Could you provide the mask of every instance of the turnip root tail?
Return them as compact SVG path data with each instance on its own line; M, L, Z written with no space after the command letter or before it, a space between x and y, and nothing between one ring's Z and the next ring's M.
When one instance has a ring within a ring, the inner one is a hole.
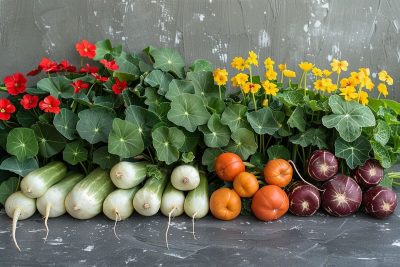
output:
M45 215L44 221L46 230L46 235L44 239L44 243L45 241L46 243L47 239L49 233L48 222L49 214L50 216L51 205L49 202L46 206Z
M290 160L287 162L291 163L291 164L294 168L296 172L302 181L307 184L317 189L318 190L323 192L324 190L319 189L319 188L305 180L300 173L297 168L294 162Z
M12 232L12 237L15 244L18 250L21 251L21 250L16 240L16 228L19 216L20 216L21 212L20 208L16 208L13 215Z
M167 248L169 251L168 235L169 228L171 223L171 217L173 212L175 211L176 207L173 207L169 213L168 216L168 223L167 228L165 234L165 239Z
M113 229L115 236L119 241L120 239L117 234L116 231L116 227L118 220L119 220L121 219L119 214L118 210L115 210L115 221Z
M197 239L195 233L195 217L197 214L197 213L196 211L193 215L192 220L192 231L193 237L196 241Z

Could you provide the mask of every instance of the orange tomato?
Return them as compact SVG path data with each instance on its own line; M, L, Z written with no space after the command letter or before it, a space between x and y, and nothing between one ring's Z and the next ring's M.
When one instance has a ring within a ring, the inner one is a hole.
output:
M287 194L279 187L275 185L267 185L258 190L253 197L251 208L254 215L259 219L265 221L270 221L275 220L279 218L285 214L288 210L289 206L289 200Z
M227 188L221 188L213 192L210 199L210 210L214 217L221 220L226 220L226 221L235 219L240 213L241 209L241 200L238 194L234 190Z
M233 184L234 189L239 196L242 197L250 197L254 195L257 191L259 188L259 184L257 179L255 175L251 173L247 172L240 172L235 178Z
M234 180L235 176L239 174L240 173L245 171L245 166L241 158L237 155L236 154L227 152L228 153L223 153L219 155L216 159L215 164L215 170L219 178L225 181L231 182Z
M264 168L264 176L265 180L268 184L275 185L280 187L284 187L288 185L290 182L292 178L293 174L293 169L289 162L283 159L275 159L268 161Z

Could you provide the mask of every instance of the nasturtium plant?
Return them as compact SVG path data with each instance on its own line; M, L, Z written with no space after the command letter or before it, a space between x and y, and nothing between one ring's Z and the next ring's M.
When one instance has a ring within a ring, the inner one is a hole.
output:
M93 154L93 163L98 164L101 168L106 169L110 169L116 164L120 161L120 157L119 157L108 152L108 147L106 146L102 146L94 151Z
M24 128L15 128L10 131L7 138L7 143L6 147L9 154L16 156L18 160L23 161L30 158L34 157L38 154L39 148L36 138L34 130L28 128Z
M358 166L363 164L370 158L369 155L371 148L370 142L363 136L361 136L352 142L348 142L341 138L338 138L335 142L335 154L337 157L345 159L348 166L352 169L354 169Z
M253 132L245 128L240 128L238 129L232 133L231 138L233 141L230 142L226 148L226 150L230 151L239 155L242 159L246 160L248 157L256 152L258 146L257 145Z
M376 159L379 160L380 164L385 168L389 168L392 166L392 162L391 155L387 148L383 145L380 143L376 141L371 141L370 143Z
M147 84L153 87L159 88L157 92L161 95L165 95L168 91L170 82L173 80L173 76L171 74L163 72L160 70L154 70L149 73L144 80Z
M290 156L290 152L287 147L286 147L282 145L275 145L271 146L267 149L268 159L284 159L289 160L291 155Z
M296 107L295 109L287 121L288 125L292 128L297 128L300 132L304 132L306 129L306 123L304 115L304 111L302 107Z
M10 177L5 181L1 183L0 188L0 204L4 205L7 199L10 195L18 190L19 183L19 179L16 177Z
M9 171L23 177L27 175L30 172L38 168L38 163L35 158L30 158L23 161L20 161L14 156L4 159L0 165L0 169L3 170Z
M206 97L208 97L217 96L218 92L213 82L213 77L212 72L200 71L202 72L188 72L187 75L187 79L191 81L193 84L195 92L195 94L205 98Z
M142 138L145 142L147 146L147 143L151 143L151 131L153 127L156 123L160 122L160 120L156 113L153 112L145 108L139 106L131 105L126 108L125 113L125 120L130 122L136 126Z
M204 140L205 144L209 147L214 148L222 147L228 145L230 139L231 133L229 127L221 123L221 121L219 115L215 114L213 114L210 118L207 124L208 125L203 125L199 127L200 131L202 132L204 136Z
M229 127L232 132L235 132L237 129L242 128L250 128L250 126L248 120L246 119L247 107L243 105L239 104L230 104L232 105L228 105L224 112L222 114L221 118L221 122Z
M193 84L189 81L183 80L174 79L169 83L169 87L168 91L165 96L168 99L172 101L175 97L180 95L184 93L193 94L195 93Z
M122 158L128 158L136 156L143 152L144 148L144 143L138 126L126 120L122 120L118 118L115 118L112 125L112 129L109 135L108 140L108 151L112 154L118 155Z
M153 57L154 61L153 67L156 69L161 69L161 70L166 72L170 72L176 75L180 78L184 78L184 68L185 64L182 57L181 56L176 50L169 48L161 48L159 49L154 49L150 51L150 55Z
M220 148L206 148L203 153L202 160L202 164L205 166L207 166L207 170L211 172L212 171L214 171L215 158L224 151Z
M371 110L367 107L353 101L351 102L346 101L338 95L332 95L329 99L329 105L331 108L333 114L326 115L322 118L322 122L325 127L330 128L334 128L338 131L341 138L347 142L351 142L357 139L361 134L362 128L375 126L375 118Z
M210 118L210 114L204 106L202 101L200 97L196 95L188 94L184 93L174 98L171 103L171 108L167 115L169 120L175 124L183 127L190 132L194 132L198 126L206 124Z
M253 129L256 133L261 135L266 134L272 135L277 131L278 131L280 127L280 123L277 120L277 118L275 118L274 113L270 108L264 108L259 110L247 113L247 119Z
M112 126L112 122L115 116L115 115L109 112L104 109L98 108L92 109L86 109L78 113L79 119L76 126L77 131L82 139L86 140L91 144L95 144L99 142L107 142L109 133L110 133Z
M39 81L37 85L39 89L47 92L54 97L71 98L74 96L74 90L71 84L72 81L65 77L61 76L57 76L55 77L45 78Z
M79 119L77 114L76 114L70 110L65 108L64 108L60 110L60 113L56 114L54 117L53 123L55 127L63 136L69 140L74 140L76 137L76 126Z
M68 143L65 147L63 153L63 160L68 163L72 165L75 165L82 162L86 161L88 157L88 150L86 149L81 141L73 141L75 142Z
M375 141L380 143L383 146L387 144L390 138L391 134L391 129L389 125L384 121L382 120L378 120L377 126L374 129L373 133L373 137Z
M33 124L32 128L35 132L36 137L39 147L39 152L41 156L45 158L49 158L57 154L63 150L66 144L66 140L57 130L53 125L42 123L38 123L34 125Z
M159 161L163 161L167 164L171 164L175 162L179 159L180 155L179 149L182 147L185 141L185 136L182 131L175 127L171 127L169 128L165 126L161 126L153 130L152 134L153 142L153 146L156 151L157 157Z
M191 64L190 70L194 72L198 72L205 71L212 72L213 70L213 66L211 62L204 60L200 59L196 59L192 65Z

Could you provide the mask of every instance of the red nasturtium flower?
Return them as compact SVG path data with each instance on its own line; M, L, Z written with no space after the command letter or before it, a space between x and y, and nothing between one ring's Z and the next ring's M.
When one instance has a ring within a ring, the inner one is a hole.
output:
M80 55L80 56L85 57L92 59L95 57L96 53L96 45L89 42L86 40L82 40L82 41L77 43L76 45L76 49Z
M97 81L102 82L106 82L108 81L108 77L102 76L100 74L96 73L91 73L91 74Z
M102 64L108 69L112 71L118 70L119 68L120 67L116 64L115 60L109 61L105 59L101 59L103 60L100 60L101 65Z
M117 78L115 78L115 82L112 86L112 89L114 93L118 95L118 94L123 93L121 92L127 88L127 82L125 81L121 81Z
M3 98L1 99L0 100L0 120L6 121L10 119L12 112L13 114L16 110L15 106L11 104L11 103L8 99L4 98Z
M27 80L22 73L15 73L11 75L5 77L3 81L7 90L10 95L17 95L24 92L26 88L26 84Z
M59 66L58 66L57 62L56 62L44 57L39 64L38 68L40 68L45 72L56 72L60 70Z
M74 93L78 93L83 89L87 89L89 88L89 84L84 82L81 80L76 80L76 81L71 83L71 84L74 88Z
M23 107L23 108L28 110L36 107L38 103L39 98L38 97L33 95L25 94L21 100L20 103Z
M59 108L60 102L57 98L56 98L52 96L46 96L39 104L39 108L45 112L57 114L60 112L60 106Z
M99 68L95 66L91 66L88 64L86 64L86 66L81 68L80 72L83 73L97 73L99 70Z
M70 64L67 60L64 60L60 62L59 67L62 70L69 72L76 72L76 67Z

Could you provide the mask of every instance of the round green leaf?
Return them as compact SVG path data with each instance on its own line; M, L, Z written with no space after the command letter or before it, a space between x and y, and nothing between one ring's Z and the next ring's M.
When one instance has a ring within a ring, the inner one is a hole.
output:
M231 133L229 127L221 123L221 121L218 115L214 113L210 118L207 124L208 125L203 125L199 127L200 131L202 131L204 135L204 140L205 144L209 147L215 147L213 148L222 147L228 145L230 138Z
M337 95L332 95L329 99L329 106L331 107L333 114L329 115L325 115L322 119L323 125L328 128L334 128L338 131L341 138L348 142L351 142L357 139L361 135L362 127L368 127L375 126L375 119L374 115L368 106L364 106L354 101L346 101L341 97Z
M391 129L389 125L384 121L383 120L379 120L376 127L374 128L373 135L374 140L378 142L382 145L386 145L389 140L391 136Z
M175 97L180 95L184 93L194 94L194 87L191 81L179 80L175 79L170 82L168 91L165 96L168 99L172 101Z
M11 177L5 181L1 183L0 188L0 203L4 206L7 199L10 195L18 190L19 179L15 177Z
M286 147L282 145L273 145L267 149L268 158L271 160L272 159L284 159L289 160L290 158L290 153L287 147Z
M119 70L114 71L113 76L118 78L121 80L125 80L130 81L138 79L141 74L141 72L139 68L139 60L134 57L124 52L120 52L122 53L117 57L115 57L116 64L119 66Z
M345 159L348 166L353 169L360 165L364 164L369 158L369 153L371 149L370 143L364 136L360 136L359 138L352 142L347 142L341 138L338 138L335 142L335 154L337 157Z
M74 95L74 90L71 84L72 81L63 76L55 76L57 77L45 78L41 80L37 83L37 88L41 90L45 91L49 93L53 96L57 98L60 96L63 98L72 98Z
M173 80L173 76L168 73L163 72L159 70L153 70L148 74L144 80L144 81L152 87L155 87L159 88L158 93L158 94L163 95L164 95L168 92L170 82Z
M69 140L73 140L77 137L75 136L76 130L76 126L79 119L77 114L68 109L64 108L60 110L60 113L56 114L54 117L53 123L56 128L63 136Z
M196 149L200 139L200 134L197 132L189 132L183 129L181 130L185 137L185 141L184 143L179 149L180 152L195 152Z
M179 77L182 78L184 75L184 68L185 64L182 57L181 56L176 50L169 48L161 48L159 49L155 49L150 51L151 56L153 57L154 61L153 67L156 69L160 69L163 71L167 72L171 72L175 74Z
M263 108L256 111L251 112L247 113L247 119L254 131L258 134L267 134L272 135L277 131L279 130L281 125L280 124L277 119L274 115L273 111L269 108Z
M285 90L280 93L277 96L279 100L280 100L286 105L290 107L296 107L304 104L304 98L303 93L302 93L297 90Z
M9 154L16 156L19 161L23 161L29 158L31 158L37 155L39 150L38 144L36 138L35 133L32 129L26 128L13 128L9 133L7 137L7 143L6 147Z
M156 89L151 87L147 87L144 91L144 96L145 94L146 99L144 102L145 104L149 106L149 110L153 110L161 103L165 100L162 96L158 94Z
M207 71L212 72L213 70L213 64L210 62L206 60L200 59L196 59L192 65L191 65L189 69L194 72L198 72Z
M210 97L215 96L219 97L218 94L219 94L218 89L214 84L213 76L213 72L207 72L201 71L203 72L191 72L187 73L187 79L191 81L192 81L195 90L195 94L200 96L203 97Z
M33 158L27 159L23 161L18 161L18 159L14 156L4 159L0 166L1 171L2 170L6 170L14 173L18 175L23 177L27 175L30 172L38 168L39 167L37 161Z
M164 126L161 126L152 131L152 135L153 141L153 145L156 151L158 160L163 161L168 165L173 163L178 160L180 155L179 150L183 145L185 141L185 135L178 128L174 127L169 128Z
M96 42L96 54L94 60L98 60L103 59L106 55L111 53L112 51L112 45L110 40L108 39L104 40L103 40Z
M228 125L231 131L234 132L238 129L241 128L250 128L249 124L247 121L246 115L247 111L247 107L243 105L237 104L230 104L232 105L228 105L228 106L222 114L221 118L221 122L226 125Z
M82 111L78 113L79 120L77 124L76 128L81 138L87 140L90 144L94 144L100 142L107 142L110 131L112 127L112 122L115 116L115 115L101 108L95 108L93 109L87 109Z
M108 148L107 146L103 146L93 152L93 163L97 164L103 169L110 169L116 164L120 161L120 158L118 156L111 154L108 152Z
M232 140L226 149L227 150L237 154L244 160L247 160L248 157L256 152L258 147L253 132L249 130L244 128L240 128L233 132L231 136Z
M108 142L108 149L109 153L117 155L122 158L126 158L133 157L142 153L144 149L144 145L140 130L138 126L126 120L122 120L118 118L115 118L112 124L112 129L109 135Z
M208 97L207 100L207 108L214 114L222 114L226 107L225 102L217 97Z
M194 132L199 125L206 124L210 116L201 99L199 96L188 94L181 94L173 99L171 103L171 108L167 115L168 119L175 124L183 127L190 132Z
M63 160L72 165L75 165L81 162L83 162L87 160L88 155L88 151L80 141L75 141L67 144L63 152Z
M41 156L47 158L51 157L55 155L64 149L66 142L65 138L61 135L53 125L42 123L38 123L32 126L32 128L34 130L39 146L39 152Z
M205 148L202 158L202 165L203 165L207 166L207 170L210 172L214 171L215 160L217 156L223 152L223 150L219 148L207 148L206 150Z
M151 130L156 123L160 122L160 120L157 115L153 112L147 109L139 106L131 105L126 109L125 113L126 115L125 120L129 121L137 127L139 132L146 144L151 142Z
M304 118L305 116L304 111L302 107L296 107L292 114L291 115L288 119L287 124L292 128L297 128L299 131L304 132L306 127L306 122Z
M25 127L29 127L35 123L37 119L36 118L33 113L27 110L22 109L18 111L16 115L18 123L22 126Z

